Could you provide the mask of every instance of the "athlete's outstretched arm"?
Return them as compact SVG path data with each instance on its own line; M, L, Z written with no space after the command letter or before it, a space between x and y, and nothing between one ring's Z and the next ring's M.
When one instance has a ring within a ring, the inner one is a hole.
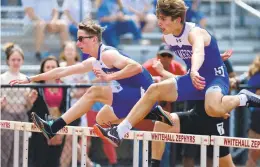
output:
M204 49L205 45L205 34L204 34L202 29L196 27L189 33L189 37L188 37L190 44L191 42L192 47L192 51L193 53L191 59L191 63L192 63L191 67L191 71L198 71L202 65L204 61L205 55Z
M129 58L121 55L118 51L114 50L108 50L102 53L102 59L105 64L109 67L111 68L114 67L122 70L120 70L111 74L106 74L100 70L96 70L95 73L97 76L98 77L104 78L104 80L109 81L114 80L118 80L131 77L137 74L142 72L142 66L138 63L136 61L132 60Z
M70 66L63 67L59 67L49 71L48 72L36 75L23 80L14 80L10 82L11 85L16 84L24 84L37 81L48 80L58 79L69 75L76 74L84 73L92 70L92 62L96 60L94 58L90 58L78 64Z
M195 88L200 90L204 89L206 83L205 82L205 78L201 77L198 72L203 63L205 58L205 54L204 50L205 46L208 46L210 42L211 38L207 31L196 27L189 33L188 39L192 46L192 49L193 53L191 59L191 70L190 74L192 81L193 84Z

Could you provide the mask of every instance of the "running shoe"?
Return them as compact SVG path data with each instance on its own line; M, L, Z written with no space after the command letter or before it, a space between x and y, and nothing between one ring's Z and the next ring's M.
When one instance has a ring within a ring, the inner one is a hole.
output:
M121 144L122 140L121 138L120 140L117 130L117 126L113 125L112 126L108 128L104 128L98 124L95 124L93 127L93 129L97 136L101 138L102 140L106 140L116 147L117 147Z
M163 110L161 106L157 105L147 116L147 117L144 118L146 119L150 119L158 121L160 121L167 124L171 126L174 126L174 123L171 116L169 112Z
M260 107L260 96L253 93L245 89L243 89L237 94L242 94L246 95L248 100L246 104L247 107Z
M43 135L48 139L50 139L56 135L56 134L52 132L51 125L53 124L53 120L49 121L45 121L38 116L35 112L32 112L31 117L32 115L32 119L34 123L37 127L38 128L42 131Z

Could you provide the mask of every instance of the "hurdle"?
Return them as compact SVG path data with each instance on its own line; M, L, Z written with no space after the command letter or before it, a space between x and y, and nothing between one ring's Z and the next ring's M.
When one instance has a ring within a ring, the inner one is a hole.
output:
M241 138L235 137L217 136L211 136L211 143L209 144L213 145L213 167L219 167L219 152L220 146L229 147L243 148L254 149L260 149L260 139Z
M149 141L159 141L177 143L193 144L197 145L201 145L201 157L200 159L201 167L206 167L206 158L207 146L210 145L210 137L202 135L195 135L175 133L162 133L142 131L131 131L126 134L124 138L130 140L134 140L133 155L133 167L139 167L139 142L143 141L142 167L148 167L148 155L149 149L148 145ZM30 132L41 132L33 123L23 122L14 121L0 120L1 125L0 127L1 129L14 130L14 167L18 167L19 157L19 131L23 131L24 135L23 136L23 167L28 167L28 157L29 135ZM69 135L73 135L72 148L72 167L77 167L77 146L78 136L82 136L82 145L81 152L82 150L81 159L81 167L86 167L86 158L87 140L87 136L97 137L92 128L88 127L66 126L58 132L58 134Z

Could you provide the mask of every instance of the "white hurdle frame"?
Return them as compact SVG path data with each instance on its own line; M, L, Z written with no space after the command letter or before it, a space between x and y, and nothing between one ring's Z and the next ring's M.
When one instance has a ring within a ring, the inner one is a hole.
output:
M134 140L133 157L133 167L139 167L139 143L141 139L143 142L143 148L142 167L148 167L149 162L148 161L148 157L149 147L148 145L149 141L159 141L177 143L193 144L197 145L201 145L201 167L206 167L206 149L208 145L210 145L210 136L199 135L167 133L162 133L143 131L131 131L125 135L124 139ZM33 132L41 132L33 123L12 121L0 120L0 124L1 124L0 128L3 129L14 130L15 135L14 136L14 167L18 167L19 157L19 131L24 131L23 142L23 167L28 167L28 137L29 137L28 133ZM73 145L72 152L73 153L72 158L72 167L76 167L77 163L77 140L79 135L83 136L82 137L82 143L81 152L82 150L81 159L81 167L86 167L86 156L87 140L87 136L97 137L92 128L88 127L80 127L66 126L58 132L58 134L73 135L73 139L72 144Z
M243 148L254 149L260 149L260 139L244 138L233 137L219 136L211 136L211 143L209 144L213 145L213 167L219 167L219 152L220 146L229 147Z

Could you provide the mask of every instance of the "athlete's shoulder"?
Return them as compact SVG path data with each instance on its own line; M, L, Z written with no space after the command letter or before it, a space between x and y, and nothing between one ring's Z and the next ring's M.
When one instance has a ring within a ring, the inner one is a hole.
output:
M101 54L102 54L102 58L108 57L121 56L121 53L116 49L106 49L108 50L103 50Z

